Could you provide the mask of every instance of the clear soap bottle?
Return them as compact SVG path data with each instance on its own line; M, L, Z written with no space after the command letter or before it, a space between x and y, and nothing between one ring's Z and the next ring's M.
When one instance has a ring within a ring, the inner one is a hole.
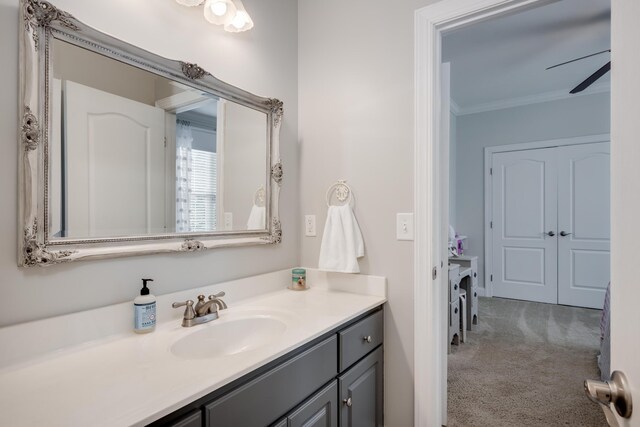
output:
M156 324L156 300L155 296L151 294L147 286L147 282L153 281L153 279L142 279L143 285L139 295L134 300L134 332L142 334L143 333L148 333L154 331Z

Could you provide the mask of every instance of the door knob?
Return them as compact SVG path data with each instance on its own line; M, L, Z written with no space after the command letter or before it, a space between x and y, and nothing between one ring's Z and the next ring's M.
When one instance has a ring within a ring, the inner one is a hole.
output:
M343 399L343 404L347 406L347 407L351 407L352 405L352 398L350 397L346 399Z
M552 237L556 235L555 234L554 231L549 231L547 234L547 235Z
M573 233L568 233L564 231L562 231L559 233L561 234L559 235L564 237L572 234Z
M610 381L585 380L584 385L585 392L591 401L601 404L610 425L617 426L618 424L614 415L611 409L612 404L616 411L622 418L627 418L631 417L632 411L632 401L630 391L626 377L621 371L614 371Z

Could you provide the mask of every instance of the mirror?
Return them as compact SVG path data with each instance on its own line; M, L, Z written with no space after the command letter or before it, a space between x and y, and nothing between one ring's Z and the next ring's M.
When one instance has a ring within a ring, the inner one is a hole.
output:
M220 81L197 65L159 57L94 30L47 2L32 0L22 0L23 19L27 22L21 39L21 101L24 112L21 122L24 157L21 162L21 217L25 233L19 255L21 265L47 265L77 259L173 251L193 251L236 244L279 243L281 238L280 222L277 217L277 200L283 172L279 159L278 135L282 114L282 103L274 99L259 97Z

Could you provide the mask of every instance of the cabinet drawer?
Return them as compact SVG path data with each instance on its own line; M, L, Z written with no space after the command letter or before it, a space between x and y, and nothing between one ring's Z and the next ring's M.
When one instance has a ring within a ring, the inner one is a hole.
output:
M295 357L278 366L217 400L205 406L205 425L216 427L239 426L264 426L269 425L285 414L306 397L333 378L337 373L336 359L337 349L337 338L333 336Z
M168 427L202 427L202 411L198 410L170 424Z
M364 356L383 342L383 312L381 310L343 330L338 333L340 347L339 364L340 373Z

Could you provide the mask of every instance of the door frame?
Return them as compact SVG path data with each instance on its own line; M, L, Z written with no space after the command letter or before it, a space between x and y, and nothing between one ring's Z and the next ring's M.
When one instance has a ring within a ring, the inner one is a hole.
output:
M610 134L599 134L593 135L540 141L485 147L484 152L484 197L484 216L485 220L484 227L484 276L485 296L493 297L493 284L490 277L493 272L493 262L492 231L490 224L492 220L492 208L493 198L491 169L492 165L493 154L498 153L539 149L604 142L610 142Z
M441 112L440 75L442 33L500 15L552 3L559 0L444 0L417 10L414 15L415 115L414 150L414 199L415 219L414 264L414 425L439 427L446 423L446 373L447 365L445 328L447 324L446 289L444 262L446 252L436 244L445 230L439 230L438 176L441 167L449 168L440 162L438 144L441 133L439 124Z

